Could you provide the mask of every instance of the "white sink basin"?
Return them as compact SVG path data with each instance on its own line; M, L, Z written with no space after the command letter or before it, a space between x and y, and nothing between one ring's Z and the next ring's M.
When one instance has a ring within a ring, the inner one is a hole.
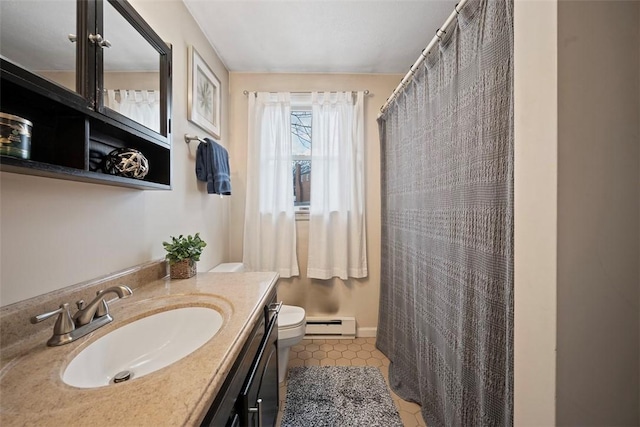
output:
M118 374L128 371L131 379L138 378L170 365L195 351L213 337L222 326L223 318L216 310L203 307L186 307L157 313L143 318L119 328L95 341L77 355L65 369L62 379L66 384L81 388L92 388L106 386L114 383L114 377ZM126 378L126 373L121 375Z

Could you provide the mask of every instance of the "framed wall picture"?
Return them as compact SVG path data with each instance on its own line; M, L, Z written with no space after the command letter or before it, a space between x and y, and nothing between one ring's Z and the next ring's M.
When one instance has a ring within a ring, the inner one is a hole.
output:
M221 93L220 82L213 72L198 53L193 46L189 46L188 53L188 120L199 126L211 134L218 139L221 137L220 111L221 107Z

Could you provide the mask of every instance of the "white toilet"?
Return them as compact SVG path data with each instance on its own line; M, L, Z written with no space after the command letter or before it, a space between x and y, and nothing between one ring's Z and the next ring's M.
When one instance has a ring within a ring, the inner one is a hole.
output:
M279 374L279 382L283 382L286 376L289 357L289 352L290 348L300 342L304 337L306 328L305 311L303 308L296 306L283 305L278 316L278 352Z
M278 316L278 348L279 382L283 382L286 376L290 348L300 342L304 337L306 328L305 311L302 307L283 305ZM210 272L244 272L244 265L241 263L223 263L210 270Z

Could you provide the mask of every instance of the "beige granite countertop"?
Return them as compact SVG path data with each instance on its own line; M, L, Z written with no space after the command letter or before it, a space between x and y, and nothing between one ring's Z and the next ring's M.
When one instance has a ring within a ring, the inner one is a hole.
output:
M275 285L278 277L276 273L199 273L194 278L183 280L157 279L135 290L133 297L113 302L109 309L115 321L72 343L58 347L46 347L46 341L54 328L29 337L8 349L3 349L0 374L0 423L3 427L18 425L57 426L85 425L100 426L158 426L199 425L216 395L259 316L268 295ZM65 384L61 378L63 370L73 357L97 339L115 329L152 313L185 306L202 306L215 308L223 315L224 323L219 332L201 348L171 365L148 375L122 383L93 389L78 389Z

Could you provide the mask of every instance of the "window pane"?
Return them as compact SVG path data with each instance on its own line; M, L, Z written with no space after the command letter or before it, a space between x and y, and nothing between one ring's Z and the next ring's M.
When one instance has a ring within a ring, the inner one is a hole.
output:
M310 206L310 187L311 165L311 160L293 160L293 173L294 195L295 206Z
M292 162L294 201L294 206L309 206L310 202L311 150L311 133L312 115L311 111L291 111L292 151L292 155L297 159Z
M291 111L291 118L292 140L292 154L295 156L311 156L311 111Z

